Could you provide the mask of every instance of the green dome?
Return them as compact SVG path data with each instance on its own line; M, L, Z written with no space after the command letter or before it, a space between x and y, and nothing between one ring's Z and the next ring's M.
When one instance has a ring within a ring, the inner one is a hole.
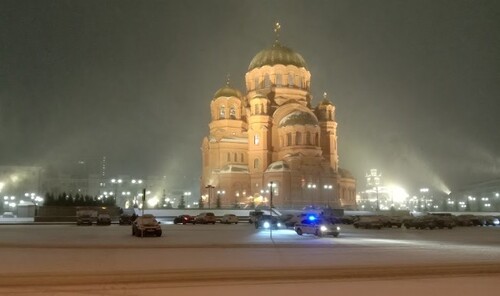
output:
M283 118L279 123L279 127L283 127L293 125L318 125L318 121L316 117L308 112L297 111L292 113L291 113Z
M293 65L299 67L307 67L306 63L302 56L291 49L287 47L283 46L279 43L275 43L272 48L265 49L259 52L252 60L247 71L267 65L271 66L279 64L285 65Z
M232 88L228 86L225 86L221 88L214 94L214 99L221 97L234 97L241 98L242 96L240 92L236 89Z

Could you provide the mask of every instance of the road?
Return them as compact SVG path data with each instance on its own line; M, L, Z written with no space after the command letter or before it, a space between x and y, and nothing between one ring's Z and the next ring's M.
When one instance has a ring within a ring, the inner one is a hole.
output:
M402 229L362 230L344 224L340 238L319 238L312 236L299 236L291 230L275 230L271 241L269 231L257 231L247 223L235 225L162 225L163 237L132 238L130 226L22 225L0 225L0 259L4 268L0 273L0 294L21 293L32 296L34 291L49 291L49 295L64 288L63 294L78 291L108 291L110 296L114 290L137 291L129 295L141 295L138 289L148 288L148 293L156 294L150 287L157 287L159 296L161 291L183 287L186 291L201 287L246 287L258 290L263 287L254 283L286 288L291 282L301 281L303 288L315 281L327 286L333 282L347 284L361 281L373 284L388 281L402 283L416 277L445 283L457 277L466 277L468 283L500 278L500 227L475 227L438 230L413 230Z

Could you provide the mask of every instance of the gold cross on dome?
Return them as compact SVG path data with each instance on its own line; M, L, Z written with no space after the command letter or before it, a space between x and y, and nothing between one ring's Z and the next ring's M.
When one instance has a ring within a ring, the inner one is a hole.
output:
M278 44L279 40L279 32L281 28L280 23L278 22L275 23L274 31L276 34L276 41Z
M324 92L323 97L324 95L324 99L327 99L327 92Z

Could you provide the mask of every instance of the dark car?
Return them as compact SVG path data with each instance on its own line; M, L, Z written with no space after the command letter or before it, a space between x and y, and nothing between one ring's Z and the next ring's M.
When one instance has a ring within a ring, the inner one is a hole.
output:
M252 224L256 222L259 218L259 217L263 215L265 213L262 211L257 210L255 211L250 211L249 214L249 223Z
M160 224L156 219L154 215L149 214L145 214L145 215L137 217L132 224L132 235L136 236L141 237L149 235L162 236L162 230Z
M439 214L435 213L437 214L432 214L430 215L434 218L436 225L436 227L442 229L442 228L446 228L451 229L456 226L455 217L454 219L453 215L447 213Z
M383 227L383 223L379 217L375 216L360 216L358 220L353 223L353 226L356 228L375 229L380 229Z
M330 235L334 237L338 237L340 232L340 227L327 221L321 219L313 218L308 218L295 225L294 229L298 235L309 234L313 234L319 237Z
M424 216L416 217L405 219L403 223L406 228L409 229L413 228L418 229L433 229L437 227L436 219L430 215L426 215Z
M264 229L268 229L272 228L273 229L277 229L281 227L281 223L278 218L277 216L274 216L263 214L256 220L254 224L256 229L262 228Z
M213 212L204 212L199 214L195 217L194 216L193 224L215 224L216 222L216 218Z
M138 216L134 213L122 213L119 218L119 225L131 225L133 222L137 217Z
M174 224L182 224L184 225L188 223L193 223L194 221L194 217L189 215L180 215L176 217L175 217L173 221Z
M97 216L96 224L99 225L111 225L111 218L109 214L107 213L102 213Z

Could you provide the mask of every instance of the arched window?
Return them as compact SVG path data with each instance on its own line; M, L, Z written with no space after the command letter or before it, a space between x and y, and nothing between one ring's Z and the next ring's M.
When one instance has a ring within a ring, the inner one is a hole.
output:
M306 134L306 143L307 145L311 145L311 134L312 133L308 132Z
M264 87L266 87L266 88L271 86L271 81L269 75L270 74L266 74L264 80Z
M237 153L234 153L234 162L237 162Z
M260 139L258 134L255 134L254 137L254 144L257 145L260 143Z
M257 77L256 76L254 80L255 88L253 89L257 89L259 86L259 78Z
M315 135L315 143L314 144L318 146L319 144L319 135L317 132Z
M287 135L287 146L291 146L292 144L292 135L293 134L289 133Z
M296 145L302 145L302 134L300 132L296 132Z
M230 153L227 153L227 161L230 162Z
M241 162L244 163L244 155L245 154L241 153Z
M225 107L223 104L221 107L220 105L219 114L219 119L225 119Z
M294 84L293 74L291 73L289 73L288 76L288 84L289 86L293 86Z
M230 119L236 119L236 111L234 106L231 106L230 108L230 112L229 116L230 114Z
M282 75L280 74L276 74L276 85L278 86L282 86Z
M257 159L254 159L254 168L256 169L260 167L260 164L259 159L255 158Z

